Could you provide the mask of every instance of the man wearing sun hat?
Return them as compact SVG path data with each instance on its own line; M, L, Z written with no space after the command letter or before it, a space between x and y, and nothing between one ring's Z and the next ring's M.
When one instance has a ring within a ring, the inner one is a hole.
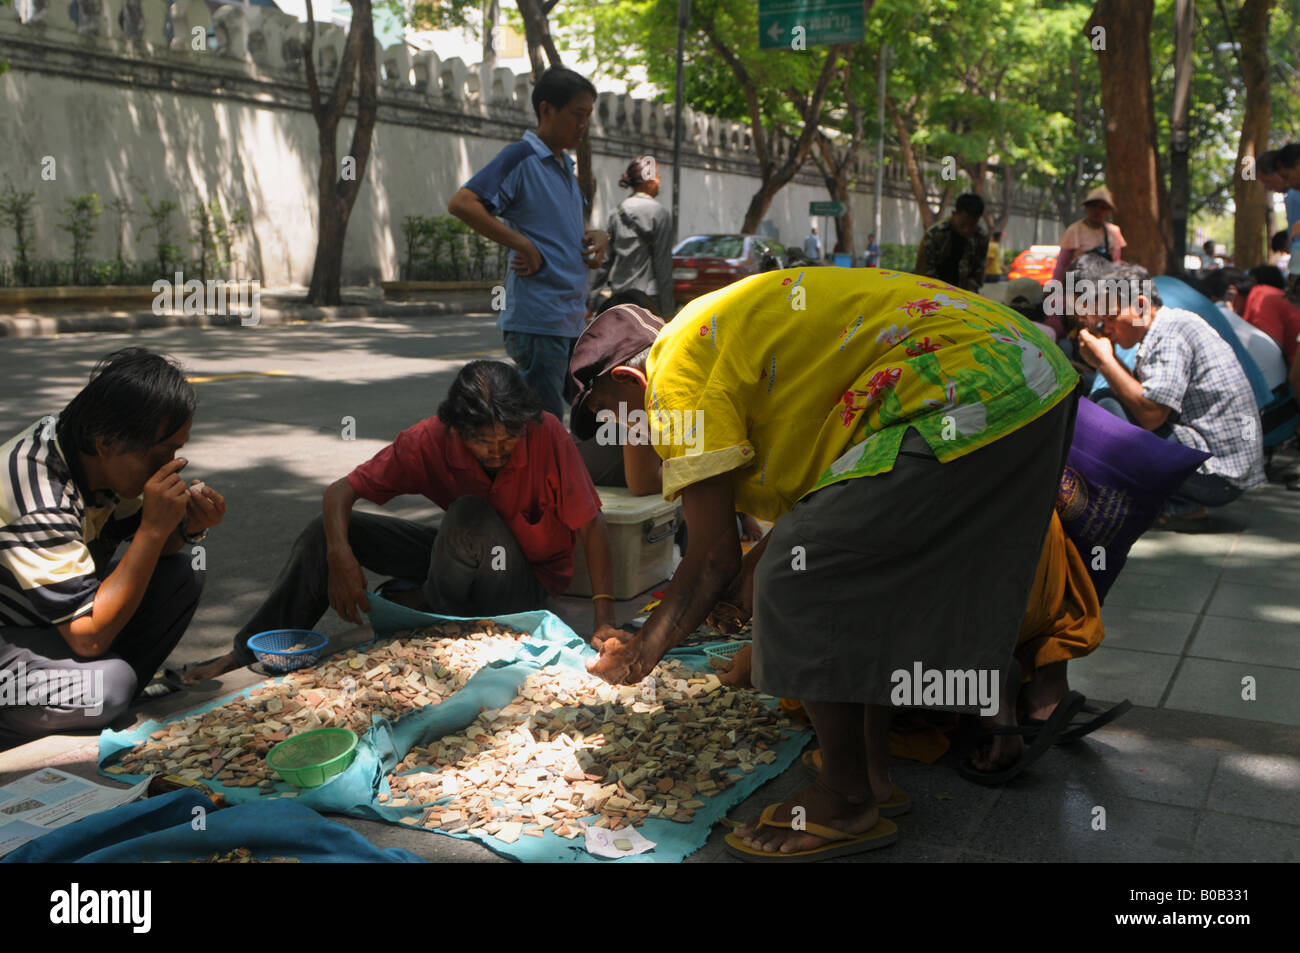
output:
M1060 251L1053 275L1053 280L1062 281L1074 262L1087 254L1096 254L1115 263L1120 262L1123 247L1127 244L1118 226L1106 220L1116 211L1113 198L1108 188L1100 185L1089 192L1083 203L1085 217L1068 226L1060 241Z
M816 859L892 844L897 829L876 810L900 798L888 775L887 733L892 673L921 660L927 668L996 671L1006 676L1056 495L1072 425L1077 375L1049 340L1009 308L932 279L892 270L806 269L758 274L694 301L660 331L629 305L598 316L575 347L573 429L580 439L595 434L600 413L643 409L662 468L664 498L681 498L692 543L659 605L636 636L605 639L589 670L615 683L634 684L723 602L754 618L753 681L765 693L802 700L822 741L823 769L818 784L766 813L764 823L743 829L729 847L752 859ZM734 516L736 509L776 522L772 532L742 560ZM974 767L993 773L1020 762L1020 739L1003 733ZM806 833L789 831L794 805L806 809ZM1014 702L989 716L1014 726Z

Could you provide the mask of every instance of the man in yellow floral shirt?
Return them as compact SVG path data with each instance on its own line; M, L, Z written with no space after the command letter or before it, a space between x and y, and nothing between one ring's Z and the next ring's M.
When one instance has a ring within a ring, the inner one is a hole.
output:
M888 776L888 707L896 702L899 671L1006 673L1051 514L1073 422L1077 376L1059 350L1027 321L1000 305L930 278L886 270L792 269L754 276L692 302L655 337L625 308L605 312L579 340L571 367L578 387L571 427L580 438L595 432L597 412L644 408L662 466L664 498L682 498L691 544L661 603L635 638L605 640L591 670L614 682L635 683L722 601L754 612L753 681L764 693L802 699L820 739L824 768L816 784L732 837L731 848L749 859L815 859L892 844L897 830L879 809L907 804ZM736 508L776 522L773 532L742 561L732 513ZM1021 754L1018 737L996 740L986 769L1001 768ZM1014 724L1014 712L983 710L1000 724ZM978 706L945 699L939 706L971 711Z

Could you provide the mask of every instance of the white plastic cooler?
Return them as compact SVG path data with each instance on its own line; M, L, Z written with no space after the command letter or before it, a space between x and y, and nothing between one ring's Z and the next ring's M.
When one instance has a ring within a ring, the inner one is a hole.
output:
M673 551L674 535L681 519L679 504L666 502L660 495L634 496L625 488L596 487L603 503L602 512L609 527L612 570L610 594L620 600L631 598L668 579L673 570ZM575 550L575 573L567 595L593 596L584 548L579 537Z

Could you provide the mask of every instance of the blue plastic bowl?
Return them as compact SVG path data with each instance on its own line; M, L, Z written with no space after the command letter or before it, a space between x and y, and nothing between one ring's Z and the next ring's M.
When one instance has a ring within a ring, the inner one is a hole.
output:
M319 660L329 642L326 636L313 630L295 629L280 629L260 633L250 638L247 644L258 660L270 671L287 672L311 666ZM300 644L307 647L299 649L291 648Z

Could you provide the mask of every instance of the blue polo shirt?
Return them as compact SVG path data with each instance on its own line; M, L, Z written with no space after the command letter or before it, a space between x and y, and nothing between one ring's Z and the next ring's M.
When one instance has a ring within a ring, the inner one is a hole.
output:
M525 278L509 268L505 285L505 304L498 323L500 330L577 338L584 328L588 268L582 257L584 200L575 177L573 161L564 153L562 163L534 131L528 130L521 141L508 146L463 186L476 194L488 210L531 239L544 259L541 269Z

